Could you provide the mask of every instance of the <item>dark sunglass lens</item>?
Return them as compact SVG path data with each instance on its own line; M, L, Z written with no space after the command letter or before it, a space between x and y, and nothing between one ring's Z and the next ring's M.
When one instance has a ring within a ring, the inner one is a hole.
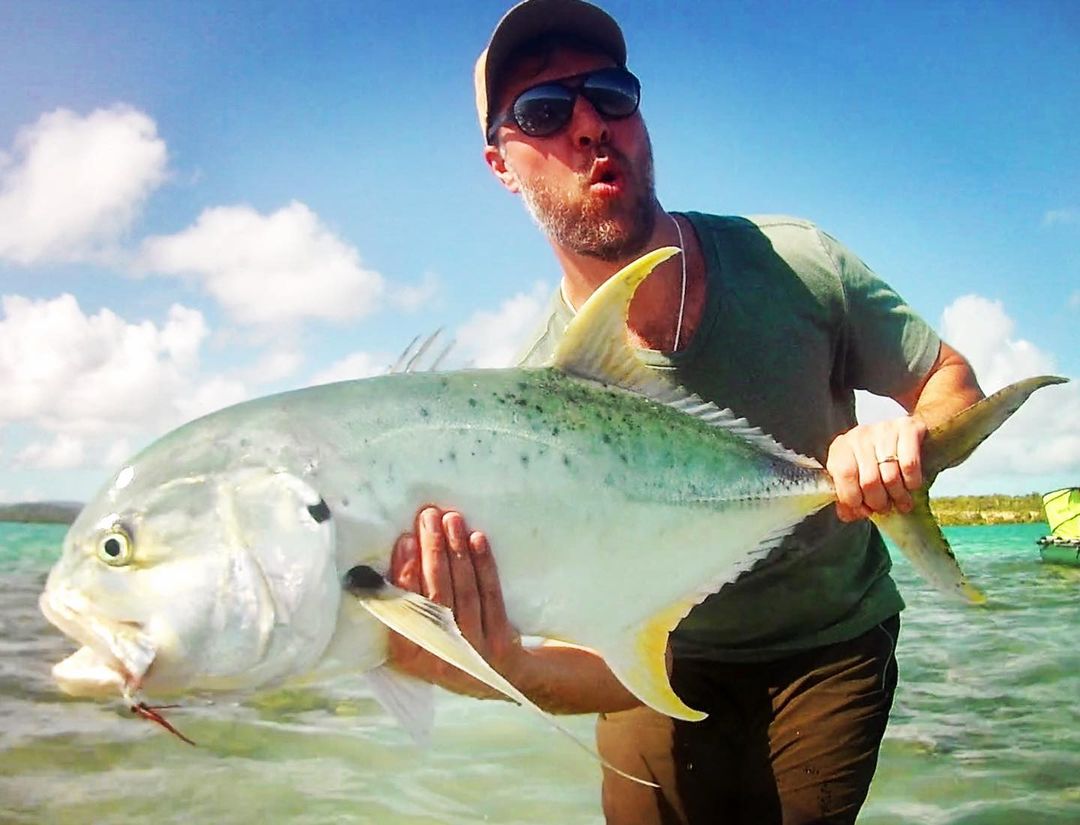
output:
M596 72L590 75L582 87L581 92L597 110L601 114L607 117L616 118L628 117L637 110L640 98L640 87L634 75L623 69L613 69Z
M542 136L549 135L557 131L567 123L572 115L574 104L574 95L564 87L556 85L546 85L527 90L516 99L513 108L514 118L522 131L531 136Z

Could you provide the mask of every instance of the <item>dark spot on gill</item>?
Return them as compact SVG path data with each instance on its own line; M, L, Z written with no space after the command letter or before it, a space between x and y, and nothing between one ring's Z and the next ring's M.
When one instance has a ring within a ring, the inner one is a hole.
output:
M376 571L367 565L357 565L350 569L344 576L343 584L346 591L355 596L365 596L373 594L386 586L386 580Z
M331 512L326 502L322 498L316 504L307 506L307 509L312 518L318 523L324 522L330 519Z

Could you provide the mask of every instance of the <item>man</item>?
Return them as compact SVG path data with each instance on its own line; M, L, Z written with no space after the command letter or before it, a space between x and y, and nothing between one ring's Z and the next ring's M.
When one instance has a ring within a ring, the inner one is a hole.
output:
M599 751L611 764L661 785L657 792L605 771L602 803L608 822L853 822L870 786L896 683L895 646L903 603L889 575L889 558L869 514L912 507L909 491L921 485L920 446L928 427L983 397L968 364L848 250L807 222L788 218L748 219L664 212L653 190L651 145L638 105L639 83L627 71L624 35L606 12L578 0L525 0L504 15L477 64L475 80L486 162L504 188L520 196L549 239L563 275L546 322L528 344L523 363L542 364L577 308L612 274L650 248L677 244L685 253L666 261L643 283L630 309L628 328L645 362L701 396L742 414L788 447L823 460L836 485L838 506L808 519L767 561L693 610L671 637L672 684L687 704L710 714L701 724L676 722L638 704L592 651L556 644L523 648L503 609L494 554L482 533L469 531L461 514L426 507L395 546L391 572L397 583L452 607L463 632L492 665L540 705L554 712L599 712ZM490 697L490 690L397 638L391 652L398 667L459 692ZM911 414L891 421L856 426L852 393L856 387L893 397Z

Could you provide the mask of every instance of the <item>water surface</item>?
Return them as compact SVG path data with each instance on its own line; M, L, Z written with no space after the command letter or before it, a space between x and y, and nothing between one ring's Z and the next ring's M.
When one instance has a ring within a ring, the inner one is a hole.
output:
M169 717L200 745L194 749L149 724L133 718L118 704L64 698L50 682L49 668L74 648L38 614L36 600L64 533L61 526L0 524L0 822L13 823L374 823L380 825L502 823L600 823L599 768L587 755L525 712L506 704L441 695L432 746L422 751L373 700L360 679L348 679L327 692L284 691L236 703L186 706ZM900 646L901 680L878 771L860 824L947 824L1080 823L1080 570L1042 564L1033 541L1047 529L1037 525L945 529L969 577L989 593L993 607L978 610L945 601L921 582L903 560L896 561L896 577L907 600ZM578 716L566 722L585 739L591 739L592 719Z

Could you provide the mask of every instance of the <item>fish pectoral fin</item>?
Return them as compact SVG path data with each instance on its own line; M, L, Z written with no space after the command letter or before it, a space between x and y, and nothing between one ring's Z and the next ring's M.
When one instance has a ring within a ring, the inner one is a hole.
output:
M634 782L652 787L657 785L627 773L609 764L591 747L537 706L487 663L465 638L456 624L452 611L419 595L393 586L369 567L357 567L346 573L345 587L372 615L388 627L421 647L479 680L518 704L534 712L609 769Z
M621 643L599 649L607 664L624 686L645 704L657 711L673 718L689 721L701 721L707 714L687 706L671 687L667 666L667 646L670 633L695 605L700 602L700 596L677 603L652 617L623 639Z
M383 665L368 671L364 674L379 704L393 716L407 731L417 744L425 747L429 744L434 718L434 707L433 686L429 683L400 672L387 665Z
M910 493L915 503L912 511L906 514L900 513L894 509L885 514L875 514L871 518L908 558L919 573L942 592L959 597L974 604L986 603L986 596L967 581L948 543L930 509L928 489L924 488Z

